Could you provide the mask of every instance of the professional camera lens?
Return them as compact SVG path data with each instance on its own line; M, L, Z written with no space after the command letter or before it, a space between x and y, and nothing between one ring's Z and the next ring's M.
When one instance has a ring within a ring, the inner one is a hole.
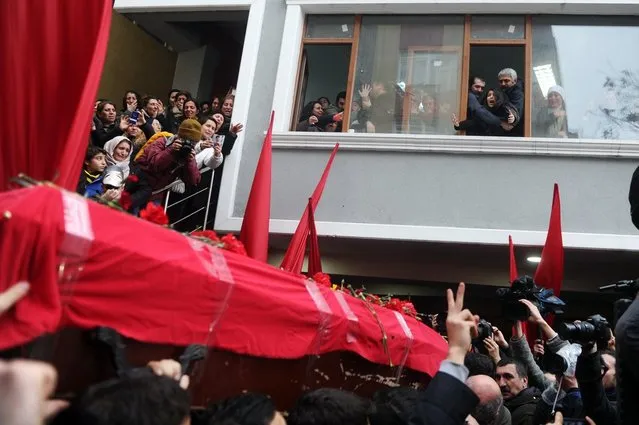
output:
M580 322L578 323L561 323L558 327L557 332L562 339L578 342L589 342L595 340L596 332L595 326L588 322Z

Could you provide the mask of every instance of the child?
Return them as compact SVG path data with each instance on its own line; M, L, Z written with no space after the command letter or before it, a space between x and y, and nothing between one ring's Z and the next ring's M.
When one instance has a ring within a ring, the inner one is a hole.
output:
M93 145L88 148L85 158L84 166L80 177L76 192L86 197L92 198L100 195L103 191L102 183L103 173L106 167L106 151L103 149Z

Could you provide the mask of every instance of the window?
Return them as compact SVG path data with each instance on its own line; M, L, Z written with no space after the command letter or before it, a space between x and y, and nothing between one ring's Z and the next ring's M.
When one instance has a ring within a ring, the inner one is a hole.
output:
M413 16L409 17L363 16L362 21L354 85L350 128L362 132L428 134L455 134L449 117L459 109L464 31L464 18L460 16Z
M364 15L317 15L307 17L304 35L292 129L300 131L348 131L352 132L447 135L464 134L477 136L534 137L600 139L639 139L639 56L634 54L639 43L639 25L634 18L616 17L550 16L494 15L412 15L408 16ZM308 103L323 99L325 107L316 110L318 125L299 125L311 113Z
M636 53L639 42L639 28L637 22L622 18L598 18L594 22L591 18L573 17L533 17L532 92L532 135L536 137L561 137L592 139L639 139L639 57Z

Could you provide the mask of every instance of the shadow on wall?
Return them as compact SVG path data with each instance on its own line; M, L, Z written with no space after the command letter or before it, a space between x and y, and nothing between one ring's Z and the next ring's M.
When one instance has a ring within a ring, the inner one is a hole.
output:
M141 95L152 94L164 99L171 88L176 67L177 53L170 51L125 17L114 11L113 13L107 55L98 93L98 98L106 98L114 101L119 109L121 105L121 100L126 90L137 90Z

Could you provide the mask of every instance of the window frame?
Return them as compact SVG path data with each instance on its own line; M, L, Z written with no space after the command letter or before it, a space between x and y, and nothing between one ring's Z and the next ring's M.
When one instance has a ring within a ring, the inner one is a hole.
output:
M524 39L472 39L472 17L483 14L464 14L463 42L461 51L460 96L458 116L466 120L468 96L467 84L470 71L470 50L473 45L510 46L523 46L525 51L524 88L524 137L531 137L532 131L532 98L532 84L531 80L532 74L532 14L524 14ZM344 111L342 132L349 132L350 117L351 113L350 107L354 94L355 73L359 48L362 19L366 14L355 14L352 37L344 38L307 38L306 34L309 16L315 15L306 13L303 17L303 26L297 68L297 79L295 83L295 98L293 104L295 109L291 113L290 131L295 131L301 111L299 107L304 83L302 77L305 71L304 48L308 44L324 45L347 44L351 46L351 53L346 88L346 105L350 105ZM402 114L402 129L406 128L406 101L404 101L404 110ZM441 50L441 47L411 46L412 47L423 47L429 50ZM401 133L405 135L410 135L410 133Z

